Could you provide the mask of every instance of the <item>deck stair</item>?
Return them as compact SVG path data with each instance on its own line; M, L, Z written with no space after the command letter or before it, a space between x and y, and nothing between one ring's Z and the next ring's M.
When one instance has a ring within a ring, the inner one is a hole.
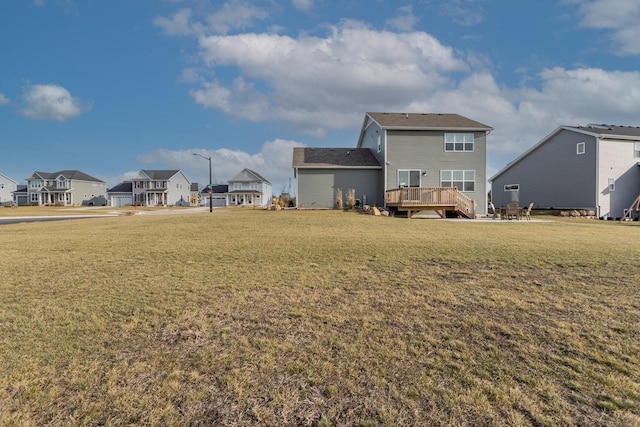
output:
M442 218L446 217L447 212L454 212L459 216L466 218L475 218L475 212L476 210L475 201L454 187L406 187L395 189L387 190L385 196L386 206L392 214L400 212L406 212L408 219L418 212L427 210L434 211Z
M626 209L624 215L621 219L621 221L628 220L626 221L640 220L640 196L638 196L638 197L632 204L629 208L630 209Z

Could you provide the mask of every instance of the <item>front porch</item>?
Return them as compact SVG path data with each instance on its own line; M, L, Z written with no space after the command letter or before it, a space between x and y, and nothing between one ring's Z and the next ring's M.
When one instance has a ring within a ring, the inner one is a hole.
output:
M168 197L167 190L148 190L135 194L134 204L142 206L168 206Z
M38 205L43 206L52 206L56 205L61 206L73 206L73 199L72 195L71 190L67 189L63 190L59 190L54 188L43 187L38 193Z
M409 219L417 212L428 210L434 211L442 218L446 217L446 212L450 211L467 218L475 218L476 206L475 201L459 190L455 187L406 187L387 190L385 196L385 204L392 214L399 212L406 212Z

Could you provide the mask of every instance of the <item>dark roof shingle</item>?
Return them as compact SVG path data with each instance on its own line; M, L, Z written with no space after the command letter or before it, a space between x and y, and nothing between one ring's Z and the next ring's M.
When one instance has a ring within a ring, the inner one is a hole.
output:
M293 152L293 167L321 167L325 168L332 167L339 167L343 168L356 167L380 168L380 164L371 151L367 148L353 149L355 148L322 148L294 147Z
M384 129L422 129L445 130L454 130L463 129L483 131L488 131L493 129L491 127L481 123L456 114L420 113L380 113L370 112L366 114Z

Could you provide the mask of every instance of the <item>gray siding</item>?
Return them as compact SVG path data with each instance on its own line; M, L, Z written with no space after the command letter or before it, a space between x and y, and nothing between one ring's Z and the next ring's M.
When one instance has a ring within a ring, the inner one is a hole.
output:
M363 196L366 196L366 204L381 206L383 202L379 182L380 169L298 169L297 183L298 187L297 206L301 208L333 208L335 204L335 190L341 188L343 192L343 199L346 200L346 194L348 189L352 188L356 190L356 199L360 199L364 203Z
M594 137L564 130L560 132L538 147L492 181L492 200L495 206L503 206L511 201L512 193L504 191L504 185L513 184L519 184L519 200L521 207L533 203L536 208L546 208L567 209L571 208L586 209L596 209L596 141ZM578 155L576 149L579 142L585 142L585 154Z
M398 131L388 130L387 135L387 148L386 189L398 188L397 175L399 169L420 169L423 173L420 185L424 187L440 187L440 170L475 170L475 192L465 192L465 194L476 201L476 213L485 214L487 201L486 168L486 134L482 132L474 132L474 152L445 152L444 145L444 131ZM461 134L465 131L456 131Z

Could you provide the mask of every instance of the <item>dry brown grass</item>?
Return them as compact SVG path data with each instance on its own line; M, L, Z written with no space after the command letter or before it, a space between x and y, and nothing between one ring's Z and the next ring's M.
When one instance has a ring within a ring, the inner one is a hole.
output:
M0 226L2 280L0 289L0 425L369 425L636 425L640 423L640 250L638 225L581 220L541 223L489 223L394 219L334 211L298 211L225 210L198 215L144 216Z

